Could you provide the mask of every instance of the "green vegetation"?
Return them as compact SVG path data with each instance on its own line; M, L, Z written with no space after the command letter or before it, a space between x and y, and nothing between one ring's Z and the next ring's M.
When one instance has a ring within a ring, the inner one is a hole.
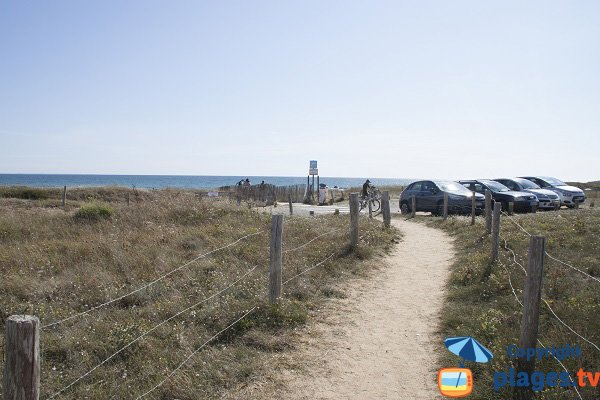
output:
M513 365L505 351L509 344L518 344L522 309L515 299L510 283L521 301L525 277L521 267L514 263L510 249L515 253L517 261L526 268L529 237L507 217L502 217L500 260L494 264L490 264L490 243L481 217L475 226L469 226L470 219L465 217L451 217L445 222L441 218L417 217L434 226L445 230L456 238L457 259L452 271L441 324L443 336L474 336L493 352L495 358L488 364L466 363L474 372L474 391L470 399L509 399L511 391L504 389L495 393L492 388L494 371L508 371ZM547 252L556 258L568 262L595 277L600 277L600 213L595 209L581 209L512 216L516 221L532 234L545 236L547 240ZM578 333L595 344L600 346L600 284L572 269L546 257L543 287L543 295L557 315ZM580 367L590 371L598 371L600 363L600 352L571 332L554 317L547 306L542 302L539 328L540 340L547 346L581 345L582 358L563 360L573 378ZM573 399L578 397L573 391L560 388L548 388L537 397L543 399ZM536 369L545 372L563 372L562 368L553 358L537 362ZM459 358L444 350L440 358L440 368L458 365ZM593 389L589 387L579 389L584 400L599 399L600 388Z
M114 209L106 204L93 202L95 203L86 204L79 208L75 213L74 217L79 220L88 221L97 221L97 220L110 218L114 213Z
M256 266L255 270L222 294L195 307L161 326L125 350L58 397L62 399L135 398L158 383L193 351L248 310L257 307L253 313L208 345L149 398L174 399L200 399L219 398L228 391L269 375L275 353L287 351L293 346L293 331L310 319L311 312L329 298L345 297L342 282L348 278L366 276L374 269L363 261L384 252L397 236L396 230L383 230L379 221L361 220L361 241L358 252L348 250L348 215L333 215L310 218L286 217L284 225L283 249L292 249L325 232L341 229L298 250L284 253L283 282L334 253L331 260L284 285L284 297L279 305L271 305L266 301L269 261L270 215L230 204L226 199L198 197L198 192L169 190L159 191L140 191L127 207L125 188L73 189L66 211L56 207L60 202L60 191L43 200L0 199L0 318L2 325L10 314L31 314L39 317L43 325L69 317L127 293L210 251L252 234L235 245L198 259L152 286L90 313L42 330L42 398L46 398L76 379L132 340L176 313L224 289ZM4 356L3 340L0 336L0 358ZM84 223L91 215L95 223Z

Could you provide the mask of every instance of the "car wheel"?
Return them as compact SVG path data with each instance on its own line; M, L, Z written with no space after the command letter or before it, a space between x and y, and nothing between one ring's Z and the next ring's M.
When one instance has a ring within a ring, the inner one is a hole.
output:
M407 215L409 212L409 208L407 203L402 203L400 206L401 214L403 215Z

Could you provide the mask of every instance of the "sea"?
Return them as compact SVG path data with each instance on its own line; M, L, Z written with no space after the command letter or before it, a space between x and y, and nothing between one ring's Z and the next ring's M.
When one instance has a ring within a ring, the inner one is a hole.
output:
M258 176L203 176L181 175L96 175L74 174L0 174L0 186L14 186L47 187L47 188L68 186L69 187L95 187L112 185L145 189L179 188L186 189L210 189L225 186L234 185L241 180L250 179L251 184L258 184L262 182L279 186L286 186L298 184L306 184L308 177ZM320 182L332 187L336 186L340 188L357 187L363 184L367 177L320 177ZM368 177L374 186L406 185L416 180L415 179L395 178L378 178Z

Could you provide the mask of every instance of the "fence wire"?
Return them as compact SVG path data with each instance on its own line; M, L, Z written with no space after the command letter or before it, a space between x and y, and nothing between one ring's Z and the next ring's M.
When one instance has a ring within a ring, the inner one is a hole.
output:
M53 394L47 399L50 400L56 397L67 390L72 387L83 379L91 374L96 370L119 354L149 334L170 321L190 310L219 296L234 286L239 282L256 270L257 266L255 266L242 276L232 283L218 292L180 311L156 325L150 329L144 332L118 350L98 364L76 379L69 384Z
M184 268L185 268L199 260L208 257L208 256L217 252L233 246L245 239L259 234L263 232L262 230L257 231L257 232L243 236L235 241L208 252L204 253L193 259L146 284L130 292L88 309L87 310L49 324L43 325L40 329L44 329L58 325L68 321L88 314L94 311L107 306L148 288L170 276Z
M214 335L206 341L199 347L195 350L174 369L161 381L159 383L143 394L137 397L137 400L141 399L151 393L155 390L160 387L166 382L180 369L195 355L211 342L218 337L223 333L230 329L247 316L254 311L257 307L255 306L233 322L225 328Z
M544 254L553 260L578 272L582 274L588 278L600 283L600 279L591 275L587 273L581 269L574 266L566 262L556 258L550 254L545 250ZM526 234L529 236L533 235L529 232L510 215L507 213L503 212L504 215L508 217L510 221Z

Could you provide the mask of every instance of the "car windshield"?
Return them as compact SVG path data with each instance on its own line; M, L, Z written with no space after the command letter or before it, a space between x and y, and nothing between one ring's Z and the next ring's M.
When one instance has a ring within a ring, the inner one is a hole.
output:
M541 179L545 180L545 181L554 186L562 186L566 185L565 183L555 178L551 177L541 177Z
M513 180L518 183L525 189L540 189L540 186L533 182L526 179L518 178L514 179Z
M510 191L510 189L501 183L489 180L482 180L481 182L487 186L490 190L497 192L505 192Z
M466 195L470 195L472 192L461 184L457 182L447 181L435 181L436 185L443 191L457 193Z

